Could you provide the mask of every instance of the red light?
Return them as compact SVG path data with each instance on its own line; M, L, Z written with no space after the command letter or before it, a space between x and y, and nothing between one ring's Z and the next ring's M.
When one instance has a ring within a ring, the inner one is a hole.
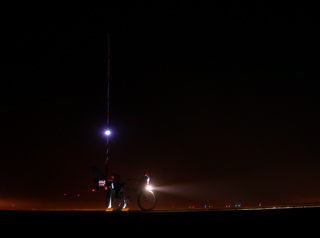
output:
M108 187L106 186L103 188L106 190L108 190Z
M91 191L94 192L95 192L95 191L94 187Z

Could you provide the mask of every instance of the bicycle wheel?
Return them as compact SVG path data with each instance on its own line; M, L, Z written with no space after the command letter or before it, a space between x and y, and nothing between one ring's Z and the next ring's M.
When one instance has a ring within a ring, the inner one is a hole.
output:
M157 202L155 194L154 195L153 191L143 191L139 194L138 199L138 205L141 209L145 211L149 211L155 208Z

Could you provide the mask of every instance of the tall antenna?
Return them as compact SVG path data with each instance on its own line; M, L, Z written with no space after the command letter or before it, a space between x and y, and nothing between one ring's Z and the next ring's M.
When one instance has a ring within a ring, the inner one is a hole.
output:
M106 147L106 158L105 162L106 168L106 179L108 170L107 168L109 156L109 138L110 134L109 123L109 106L110 102L109 98L110 86L110 33L107 33L107 127L106 134L107 138Z

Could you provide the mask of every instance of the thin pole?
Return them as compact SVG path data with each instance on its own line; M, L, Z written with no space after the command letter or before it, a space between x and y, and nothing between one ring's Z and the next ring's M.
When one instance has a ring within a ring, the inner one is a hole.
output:
M107 33L107 131L111 131L109 129L109 106L110 102L109 98L110 86L110 35L111 34ZM106 180L107 178L108 167L109 151L109 134L107 134L106 151L106 158L105 162L106 168Z

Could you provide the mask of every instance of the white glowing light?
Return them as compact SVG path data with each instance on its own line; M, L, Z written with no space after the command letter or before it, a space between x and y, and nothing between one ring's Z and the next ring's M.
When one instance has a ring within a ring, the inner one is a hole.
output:
M111 133L110 129L109 131L108 129L106 132L105 130L105 135L109 136Z
M151 185L147 185L146 188L149 192L150 191L152 190L152 186Z

